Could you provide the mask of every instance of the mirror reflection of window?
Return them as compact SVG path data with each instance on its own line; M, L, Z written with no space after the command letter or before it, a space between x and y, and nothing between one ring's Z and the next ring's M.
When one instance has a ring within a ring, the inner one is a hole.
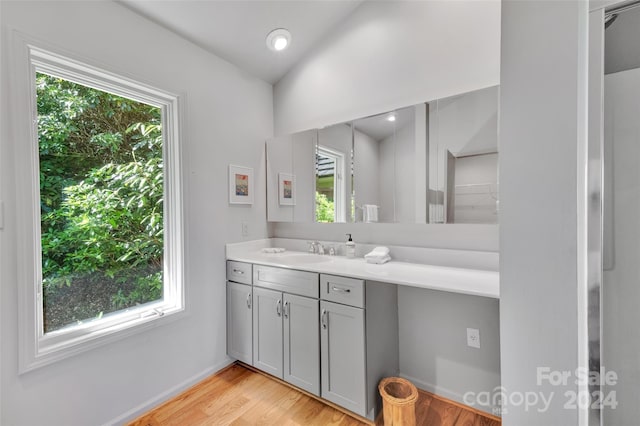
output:
M346 207L344 203L344 170L345 158L344 154L319 145L316 156L317 173L316 171L316 221L329 223L338 222L344 222L346 214Z
M267 145L268 193L268 221L368 223L473 223L498 224L498 114L499 86L493 86L349 121L273 139ZM278 205L277 173L290 171L296 176L296 207Z

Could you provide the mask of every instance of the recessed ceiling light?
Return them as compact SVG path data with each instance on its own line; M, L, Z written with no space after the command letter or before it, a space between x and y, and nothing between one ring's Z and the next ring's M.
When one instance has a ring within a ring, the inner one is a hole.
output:
M392 122L396 121L396 117L395 114L391 114L387 117L387 121Z
M283 28L279 28L272 31L268 34L266 40L266 44L269 49L273 51L281 51L287 48L291 41L291 34L288 30Z

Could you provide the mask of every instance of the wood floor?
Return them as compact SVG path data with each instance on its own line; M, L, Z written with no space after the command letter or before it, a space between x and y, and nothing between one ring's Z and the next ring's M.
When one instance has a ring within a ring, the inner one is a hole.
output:
M346 426L371 424L346 414L295 389L277 380L246 368L240 364L235 364L205 380L132 422L129 426L190 425L305 425L335 425ZM418 425L435 426L500 426L499 419L484 415L472 409L439 398L421 390L416 409L416 416Z

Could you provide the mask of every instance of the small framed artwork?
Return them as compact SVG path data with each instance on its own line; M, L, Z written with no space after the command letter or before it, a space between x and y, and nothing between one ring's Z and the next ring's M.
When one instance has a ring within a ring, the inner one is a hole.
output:
M254 196L254 182L253 169L245 167L233 165L229 165L229 204L253 204Z
M286 173L278 173L278 179L279 205L295 205L295 175Z

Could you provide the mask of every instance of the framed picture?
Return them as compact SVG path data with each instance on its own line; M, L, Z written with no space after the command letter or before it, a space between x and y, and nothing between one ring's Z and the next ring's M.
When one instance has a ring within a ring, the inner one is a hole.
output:
M295 205L295 175L286 173L278 173L278 182L279 204L282 205Z
M254 182L253 169L245 167L233 165L229 165L229 204L253 204L254 196Z

